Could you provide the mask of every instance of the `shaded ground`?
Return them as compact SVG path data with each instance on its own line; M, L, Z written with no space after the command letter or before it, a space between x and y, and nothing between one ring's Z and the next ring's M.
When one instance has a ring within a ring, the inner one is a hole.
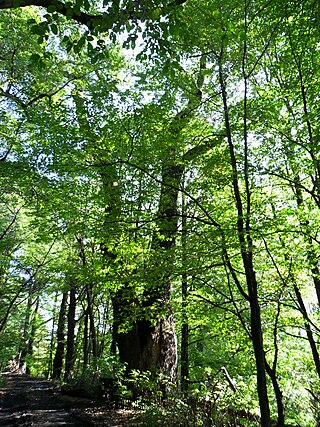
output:
M0 389L0 426L14 427L15 426L56 427L60 426L69 427L85 427L96 426L103 427L107 426L112 427L123 427L135 425L133 413L129 411L119 410L109 410L106 406L89 399L76 397L66 396L54 391L54 387L51 382L43 379L34 378L19 374L14 374L10 373L1 375L5 383Z

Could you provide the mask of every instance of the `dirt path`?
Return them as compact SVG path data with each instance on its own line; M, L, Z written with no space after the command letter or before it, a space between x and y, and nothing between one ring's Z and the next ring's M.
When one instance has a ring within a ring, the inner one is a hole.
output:
M49 381L18 374L7 374L3 376L7 384L0 389L0 426L13 427L17 426L24 427L30 426L35 427L56 427L60 426L69 427L89 427L93 426L123 427L134 425L131 421L133 421L131 414L127 411L113 411L106 408L89 399L78 398L60 395L54 392L53 384Z

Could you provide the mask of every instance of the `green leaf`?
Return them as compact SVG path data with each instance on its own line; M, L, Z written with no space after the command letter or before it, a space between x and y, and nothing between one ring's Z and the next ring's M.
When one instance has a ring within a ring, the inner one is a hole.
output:
M85 37L81 37L77 43L74 47L74 51L75 53L79 53L85 44L86 43L86 39Z
M44 26L36 25L32 27L31 28L31 33L34 34L43 36L46 32L46 28Z
M50 13L54 13L57 9L56 5L51 4L51 6L50 4L47 8L47 11Z
M247 39L246 32L244 31L240 31L239 33L239 37L238 35L240 41L245 41Z
M96 55L94 56L92 56L91 59L91 63L93 64L97 63L98 59L98 56Z
M52 24L51 26L51 30L53 34L57 35L58 33L58 28L56 24Z
M154 10L150 13L150 18L153 20L158 20L160 18L161 14L161 10L162 9L158 8Z
M40 61L40 55L36 53L32 53L34 54L31 54L29 58L29 62L34 63L36 63Z

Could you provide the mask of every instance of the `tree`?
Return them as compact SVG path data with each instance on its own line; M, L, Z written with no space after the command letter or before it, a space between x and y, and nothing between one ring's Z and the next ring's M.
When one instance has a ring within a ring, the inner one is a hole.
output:
M39 353L38 344L44 333L50 344L43 354L55 353L53 375L60 378L64 367L66 380L115 373L111 366L117 358L131 371L161 371L176 381L178 348L181 347L181 388L192 412L195 401L207 409L207 421L221 426L231 423L230 417L254 419L260 407L261 425L268 426L276 419L280 427L286 423L312 426L311 411L304 382L318 382L318 305L312 299L318 288L319 165L318 156L318 83L317 19L310 3L285 5L277 1L229 2L155 2L110 4L101 9L99 5L50 3L33 4L48 9L44 13L20 3L20 9L1 11L2 45L0 136L4 141L1 153L0 240L1 272L0 344L7 359L19 349L18 325L22 325L31 372L46 372L48 364ZM116 35L121 33L126 25L127 35L122 35L127 51L116 44ZM13 6L4 2L0 8Z

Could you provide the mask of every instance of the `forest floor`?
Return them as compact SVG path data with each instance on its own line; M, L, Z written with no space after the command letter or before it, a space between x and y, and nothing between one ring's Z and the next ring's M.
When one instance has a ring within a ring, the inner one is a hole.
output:
M92 426L101 427L123 427L140 425L135 422L135 414L131 411L110 409L104 404L94 400L86 398L64 395L55 388L52 382L42 379L30 377L20 374L11 373L1 374L0 399L0 426L12 427L17 426L24 427L28 426L43 427L55 427L59 426L72 427L88 427Z

